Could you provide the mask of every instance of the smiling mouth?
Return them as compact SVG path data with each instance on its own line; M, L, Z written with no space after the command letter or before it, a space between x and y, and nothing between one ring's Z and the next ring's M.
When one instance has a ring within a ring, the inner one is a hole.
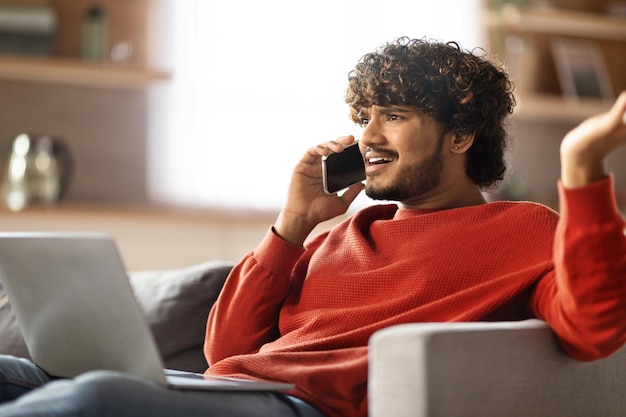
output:
M392 162L393 162L393 158L385 157L374 157L370 158L366 158L369 165L377 165L386 164Z
M388 164L398 159L398 155L388 150L369 147L367 147L364 153L365 160L368 166L378 166Z
M392 163L396 161L397 157L393 156L388 152L384 152L375 150L371 150L365 154L366 168L366 175L374 175L386 169L387 165Z

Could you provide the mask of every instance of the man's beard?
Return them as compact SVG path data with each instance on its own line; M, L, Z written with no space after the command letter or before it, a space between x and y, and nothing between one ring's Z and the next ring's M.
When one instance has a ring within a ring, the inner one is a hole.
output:
M443 165L441 153L444 141L443 134L437 139L437 149L433 154L423 161L418 164L407 166L397 173L397 178L395 183L385 187L376 187L375 184L366 181L366 186L365 191L366 195L375 200L403 201L411 199L418 195L424 194L432 190L440 184L443 169Z

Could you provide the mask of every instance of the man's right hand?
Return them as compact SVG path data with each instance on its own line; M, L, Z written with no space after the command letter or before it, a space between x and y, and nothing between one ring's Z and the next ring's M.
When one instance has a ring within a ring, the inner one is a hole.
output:
M276 233L285 240L293 244L301 246L314 228L320 223L345 213L353 201L364 188L363 183L358 183L351 186L341 195L327 195L323 190L322 168L321 161L322 157L333 152L342 152L345 146L354 142L354 136L345 136L334 141L330 141L309 149L295 167L290 184L286 203L279 215L274 227Z

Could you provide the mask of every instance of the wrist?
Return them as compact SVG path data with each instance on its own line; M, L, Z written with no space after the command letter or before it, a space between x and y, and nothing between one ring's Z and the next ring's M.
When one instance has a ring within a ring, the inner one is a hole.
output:
M274 233L282 239L296 246L303 246L304 242L314 228L316 226L309 223L304 216L290 215L282 211L279 215L272 229L273 229Z
M597 181L606 178L607 174L604 168L604 164L600 162L595 164L577 164L569 162L566 160L562 162L561 175L561 182L565 188L574 188L583 186Z

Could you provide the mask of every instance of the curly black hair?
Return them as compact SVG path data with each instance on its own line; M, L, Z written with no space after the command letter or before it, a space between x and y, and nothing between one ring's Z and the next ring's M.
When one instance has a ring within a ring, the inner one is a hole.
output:
M469 150L466 172L478 186L485 188L503 179L506 168L505 158L506 138L505 120L513 111L515 104L512 82L500 64L487 60L486 54L478 54L462 50L456 42L444 42L402 37L385 45L375 52L364 55L348 76L349 83L345 99L351 110L351 117L354 122L359 123L358 111L373 106L406 105L415 106L443 125L446 131L453 130L461 134L476 134L474 143Z

